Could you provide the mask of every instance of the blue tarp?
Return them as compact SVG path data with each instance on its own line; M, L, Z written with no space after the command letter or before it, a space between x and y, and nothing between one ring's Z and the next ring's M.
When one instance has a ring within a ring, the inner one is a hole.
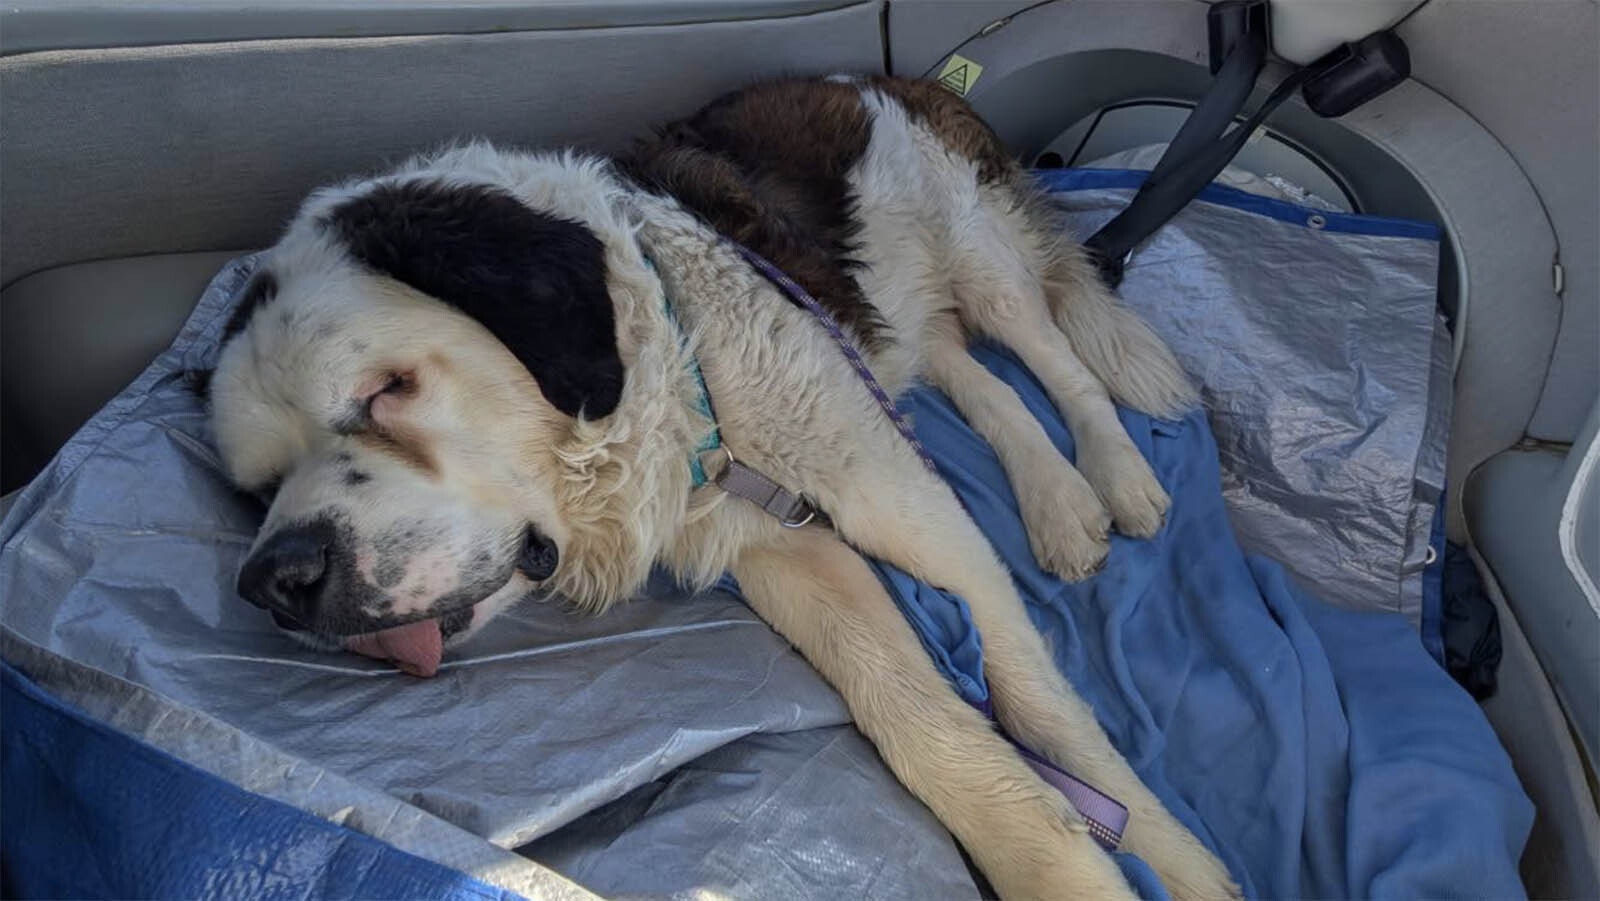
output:
M1124 410L1121 420L1173 499L1165 528L1150 541L1114 536L1107 569L1089 581L1070 585L1041 570L1033 559L1012 492L995 455L940 394L922 389L906 399L920 438L1010 568L1036 625L1049 636L1058 666L1093 706L1113 741L1166 806L1220 855L1251 898L1512 898L1524 895L1516 867L1534 815L1501 745L1472 699L1431 659L1414 628L1400 615L1342 610L1316 601L1270 560L1244 555L1235 540L1222 499L1216 447L1202 413L1171 423ZM934 654L943 667L958 669L965 694L982 689L964 611L948 597L885 567L884 576L928 635L953 637L952 654ZM976 348L978 359L1015 388L1063 453L1072 456L1072 439L1041 386L1021 364L1000 349ZM1147 898L1163 895L1123 864Z
M0 663L0 700L5 722L0 734L0 792L0 848L5 864L0 890L8 898L244 898L261 899L426 898L442 901L509 901L516 896L290 806L241 789L91 719L46 694L10 665Z

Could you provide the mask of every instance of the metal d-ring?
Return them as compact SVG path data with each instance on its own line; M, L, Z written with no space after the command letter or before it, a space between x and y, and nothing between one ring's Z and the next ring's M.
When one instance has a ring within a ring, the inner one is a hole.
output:
M796 494L797 498L804 506L806 513L803 519L797 520L783 519L779 520L780 525L785 528L795 529L800 528L812 522L817 517L817 509L814 503L803 494Z
M701 454L702 457L706 454L720 451L725 460L722 471L724 471L735 462L735 458L731 451L726 444L720 444L716 447L705 451ZM709 481L716 482L716 476L709 476Z

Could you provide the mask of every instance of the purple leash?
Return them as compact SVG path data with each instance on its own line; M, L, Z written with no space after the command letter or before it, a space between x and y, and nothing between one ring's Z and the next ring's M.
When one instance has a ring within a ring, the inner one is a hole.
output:
M996 728L1018 751L1024 760L1038 776L1062 794L1084 819L1093 838L1108 851L1117 851L1130 816L1125 806L1111 797L1062 770L1007 735L996 722ZM994 722L992 703L987 699L975 706Z
M876 401L917 454L930 472L940 476L935 461L915 434L907 420L872 374L858 350L838 322L812 295L780 269L757 253L725 237L725 242L792 301L813 315L829 334ZM994 717L991 703L987 700L975 706L993 723L997 731L1015 747L1028 765L1045 781L1061 793L1085 820L1094 839L1109 851L1117 850L1129 818L1126 807L1109 796L1058 768L1005 733Z

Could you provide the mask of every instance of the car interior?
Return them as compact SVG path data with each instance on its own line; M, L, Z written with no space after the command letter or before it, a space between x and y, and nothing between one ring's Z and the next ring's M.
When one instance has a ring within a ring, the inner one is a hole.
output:
M777 76L867 72L932 78L966 98L1025 166L1150 169L1145 149L1169 142L1212 83L1204 0L749 0L129 0L13 0L0 11L0 469L8 567L51 567L15 535L48 498L50 467L89 448L82 430L172 344L221 269L272 243L310 190L468 136L526 148L574 147L605 154L743 84ZM1499 629L1495 690L1480 703L1536 813L1518 870L1530 897L1600 897L1600 370L1600 5L1592 0L1272 0L1269 72L1253 96L1261 99L1279 75L1376 32L1393 31L1409 50L1409 75L1345 114L1326 118L1297 97L1279 107L1230 163L1232 178L1289 182L1341 214L1421 221L1438 227L1437 304L1450 338L1442 358L1452 398L1443 440L1441 539L1426 548L1429 566L1454 545ZM23 575L5 581L4 630L14 641L41 644ZM639 868L666 852L659 845L634 849ZM132 665L110 676L145 682Z

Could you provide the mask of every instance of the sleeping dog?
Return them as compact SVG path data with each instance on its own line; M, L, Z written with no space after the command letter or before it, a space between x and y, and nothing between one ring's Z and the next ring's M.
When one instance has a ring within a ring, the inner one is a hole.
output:
M262 262L229 326L211 389L213 430L230 476L244 490L273 492L269 512L239 575L239 592L308 642L390 660L408 673L433 676L447 647L488 626L502 608L529 595L556 596L594 613L630 597L659 563L696 587L732 572L752 608L830 680L892 770L958 837L1003 898L1131 897L1127 884L1080 817L942 678L861 554L879 558L966 599L982 637L996 717L1014 738L1130 808L1123 846L1147 860L1178 898L1236 896L1226 870L1146 789L1057 670L1000 561L947 485L925 467L813 315L789 301L723 238L755 250L803 286L841 326L891 396L921 378L943 390L1001 457L1040 564L1069 580L1092 574L1106 559L1108 528L1143 537L1160 529L1168 498L1117 419L1112 401L1168 416L1194 403L1193 391L1166 348L1107 292L991 131L962 100L930 83L880 78L768 82L724 97L613 160L578 154L528 154L472 143L313 194ZM692 475L714 429L727 453L823 510L827 518L796 529ZM1004 343L1034 371L1066 418L1079 451L1076 468L1058 452L1015 394L966 353L974 335Z

